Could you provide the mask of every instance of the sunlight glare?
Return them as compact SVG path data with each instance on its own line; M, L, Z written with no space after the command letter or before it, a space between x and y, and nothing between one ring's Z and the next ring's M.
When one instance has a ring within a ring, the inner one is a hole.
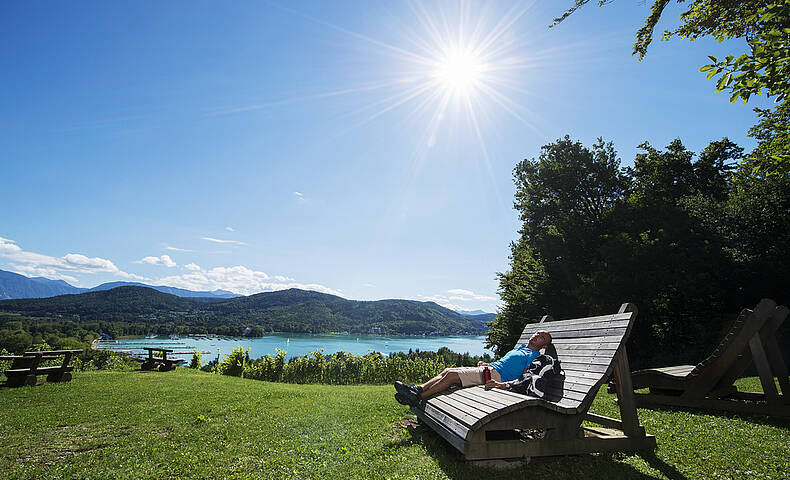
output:
M449 53L437 63L434 73L434 77L447 89L456 94L469 94L482 80L483 74L485 70L485 64L479 57L470 51L460 49Z

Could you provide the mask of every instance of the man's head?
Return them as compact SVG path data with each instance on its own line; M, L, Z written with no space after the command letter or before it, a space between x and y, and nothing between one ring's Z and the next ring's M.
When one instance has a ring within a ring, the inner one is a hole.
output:
M539 350L549 345L552 341L552 337L550 333L544 330L540 330L535 333L530 337L527 347L534 350Z

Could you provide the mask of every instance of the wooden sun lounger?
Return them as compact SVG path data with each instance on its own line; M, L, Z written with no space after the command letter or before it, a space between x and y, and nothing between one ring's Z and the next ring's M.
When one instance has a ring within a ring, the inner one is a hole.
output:
M655 448L655 436L646 434L639 422L634 402L625 344L636 315L636 307L624 303L617 314L595 317L555 321L546 316L540 323L526 325L519 343L527 343L531 335L539 330L549 330L554 340L549 352L560 360L565 376L558 376L544 399L496 389L487 390L481 385L435 396L412 409L419 419L436 431L470 460L548 456L611 451L629 451ZM611 372L622 386L618 391L621 420L587 413L600 387ZM581 426L585 419L604 428Z
M662 405L719 410L748 414L762 414L781 417L790 417L790 383L787 369L776 339L777 331L788 315L788 307L777 306L773 300L763 298L754 310L744 309L727 334L709 357L697 365L686 365L640 370L631 374L634 389L649 388L650 393L634 395L638 406ZM764 393L740 392L733 384L753 363L756 367ZM781 393L776 389L775 376L780 386Z

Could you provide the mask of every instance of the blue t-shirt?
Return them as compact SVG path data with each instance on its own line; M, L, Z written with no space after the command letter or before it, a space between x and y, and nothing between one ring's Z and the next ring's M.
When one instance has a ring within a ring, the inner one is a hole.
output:
M539 351L530 349L523 343L515 349L509 352L499 360L489 365L498 371L503 382L519 379L523 372L540 353Z

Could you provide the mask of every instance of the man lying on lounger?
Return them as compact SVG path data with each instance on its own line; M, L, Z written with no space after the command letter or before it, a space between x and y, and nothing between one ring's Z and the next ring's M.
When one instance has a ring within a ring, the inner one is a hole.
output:
M427 399L459 383L464 387L485 384L490 387L501 388L506 388L506 382L512 382L518 380L534 359L540 355L539 351L551 343L553 337L546 331L537 331L530 339L528 343L519 345L499 360L490 364L479 362L477 367L467 367L447 368L435 377L421 385L408 385L398 381L395 382L396 393L394 398L400 403L406 405L418 405L421 400ZM490 375L490 379L485 378L486 369Z

